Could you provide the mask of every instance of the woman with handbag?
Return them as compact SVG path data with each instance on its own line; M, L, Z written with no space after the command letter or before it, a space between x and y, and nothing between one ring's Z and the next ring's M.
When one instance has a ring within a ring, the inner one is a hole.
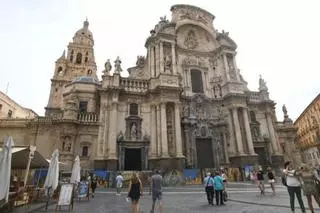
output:
M303 186L302 186L304 194L307 197L308 203L309 208L312 213L314 213L314 210L312 200L312 196L313 196L319 207L320 205L320 196L316 186L316 181L320 182L320 179L315 169L313 169L307 165L304 165L300 167L300 169L299 173L302 180Z
M140 178L139 178L137 173L133 173L129 184L129 189L127 199L128 197L131 201L132 213L139 213L140 211L139 203L140 197L141 197L143 193L143 189L142 184Z

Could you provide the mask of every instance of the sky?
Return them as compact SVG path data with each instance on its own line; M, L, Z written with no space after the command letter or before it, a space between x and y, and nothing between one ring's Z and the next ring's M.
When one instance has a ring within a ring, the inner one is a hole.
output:
M105 60L109 58L114 61L118 55L122 60L122 66L124 70L135 65L137 55L146 55L145 42L150 30L158 23L160 17L166 15L170 21L171 17L170 7L175 4L191 4L202 8L215 15L214 27L220 31L225 30L238 45L236 61L241 73L247 82L250 90L258 90L259 74L263 77L267 84L270 94L270 98L276 102L278 120L283 120L282 105L286 104L290 116L294 121L316 96L319 92L320 71L319 67L320 55L320 13L318 12L319 4L317 0L240 0L163 0L159 1L147 0L119 0L115 1L97 0L57 0L53 1L31 0L23 0L9 1L0 0L0 67L0 90L7 93L10 97L23 106L32 109L40 115L44 115L44 108L47 104L55 63L72 39L76 31L82 27L84 19L88 18L95 42L95 54L99 78L104 67Z

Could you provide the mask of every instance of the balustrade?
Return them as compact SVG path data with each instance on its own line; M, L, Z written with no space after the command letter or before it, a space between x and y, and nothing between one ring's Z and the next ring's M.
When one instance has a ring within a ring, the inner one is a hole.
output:
M139 92L137 93L143 92L147 92L149 88L149 82L147 80L133 79L124 78L120 80L120 84L122 88L123 87L125 91L132 92Z
M96 113L89 112L85 113L79 113L78 116L78 120L81 122L98 122L98 114Z

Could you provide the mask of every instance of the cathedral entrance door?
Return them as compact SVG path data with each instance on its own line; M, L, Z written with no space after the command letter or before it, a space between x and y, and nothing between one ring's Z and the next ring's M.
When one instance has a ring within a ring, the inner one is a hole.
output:
M142 168L142 153L141 148L126 148L125 151L124 169L127 170L136 171L140 171Z
M213 155L212 143L211 139L207 139L197 138L196 141L197 159L198 164L198 168L214 168Z

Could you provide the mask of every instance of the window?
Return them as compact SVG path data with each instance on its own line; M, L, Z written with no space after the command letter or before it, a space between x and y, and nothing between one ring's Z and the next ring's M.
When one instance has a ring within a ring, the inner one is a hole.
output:
M0 113L2 109L2 104L0 104Z
M191 80L192 88L192 92L197 93L203 93L203 88L202 75L201 71L197 70L191 70Z
M70 56L70 62L73 62L73 57L74 51L72 49Z
M7 117L10 118L12 117L12 112L13 114L12 110L9 110L8 113Z
M138 111L139 111L138 108L139 110L138 104L134 103L131 103L129 107L129 114L132 115L138 115L139 114Z
M86 52L85 61L86 64L88 61L88 52Z
M61 67L59 67L57 72L59 76L63 75L63 68Z
M81 53L77 53L76 59L76 63L79 64L81 64L82 60L82 54Z
M254 111L250 111L250 118L252 122L255 121L256 121L256 116Z
M87 72L87 75L90 76L92 75L92 70L89 69Z
M79 104L79 112L82 113L86 113L87 112L87 108L88 102L86 101L80 101Z
M89 148L88 150L88 146L83 146L82 149L82 155L83 157L87 157L89 153L88 152Z

